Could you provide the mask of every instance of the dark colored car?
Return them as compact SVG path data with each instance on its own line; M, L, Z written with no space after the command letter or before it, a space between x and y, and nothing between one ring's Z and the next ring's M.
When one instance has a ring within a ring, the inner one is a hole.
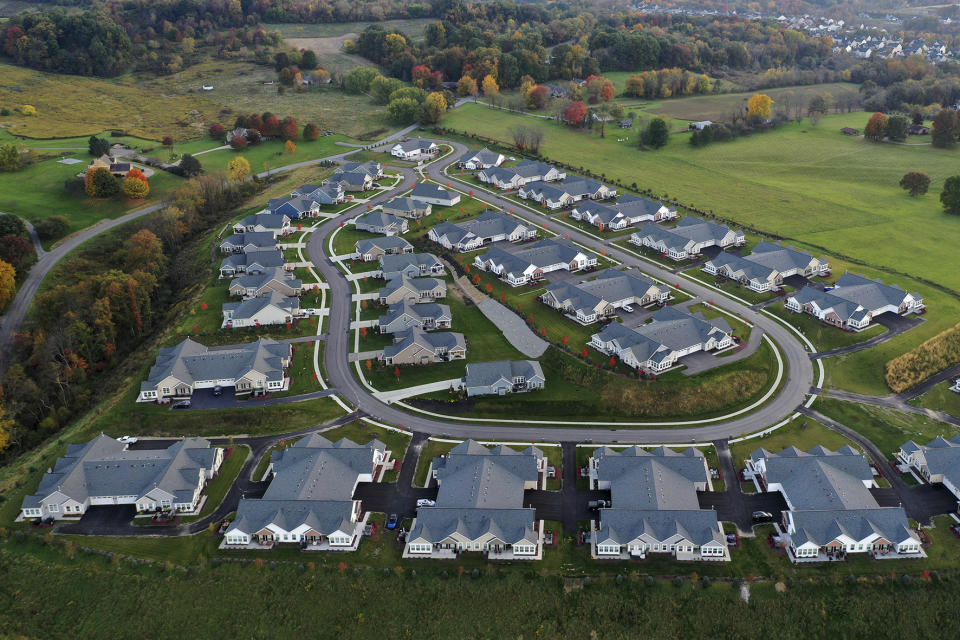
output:
M218 385L213 388L213 394L216 398L217 397L221 396L223 392L223 387Z
M390 514L387 520L386 528L392 530L396 528L398 524L398 515L394 513L395 514Z
M752 515L753 521L766 522L773 521L774 517L771 513L764 511L755 511Z
M177 402L172 405L171 409L186 409L190 408L191 404L191 400L183 400Z

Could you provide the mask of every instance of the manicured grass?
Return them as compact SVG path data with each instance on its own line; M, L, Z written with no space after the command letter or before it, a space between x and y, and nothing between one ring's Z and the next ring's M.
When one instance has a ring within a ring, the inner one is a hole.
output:
M289 390L285 392L274 394L274 396L299 395L316 391L321 389L316 379L313 364L314 342L292 344L294 351L292 361L287 373L291 379Z
M269 140L241 151L230 149L212 150L222 146L223 142L208 138L175 145L172 149L151 145L155 149L149 155L168 162L171 153L178 155L189 153L206 152L196 157L206 172L226 171L229 163L238 156L244 156L250 163L252 173L259 173L276 167L335 154L342 153L344 148L335 143L339 141L353 141L349 137L341 135L319 137L316 141L295 140L296 150L293 154L285 152L285 142L278 140Z
M414 486L421 487L426 486L428 479L428 471L434 458L447 453L458 444L455 442L441 442L434 440L428 440L422 447L414 477Z
M694 268L685 272L685 275L699 281L719 288L724 291L748 301L753 304L764 302L777 296L775 293L769 292L760 293L727 278L718 278L706 273L700 268Z
M949 381L937 385L929 391L911 402L914 405L946 412L956 416L960 416L960 394L948 390L953 382Z
M215 511L225 497L238 476L250 452L249 447L242 445L240 446L232 446L225 448L231 453L223 461L216 477L209 481L204 491L206 495L206 500L202 509L197 515L179 518L182 523L190 522L204 518Z
M394 459L403 460L411 439L410 435L379 427L360 421L356 421L349 424L322 432L324 437L334 442L346 438L360 444L365 444L373 439L377 439L384 443Z
M735 466L739 469L744 466L744 460L749 458L751 453L757 449L762 448L775 453L790 446L795 446L801 450L806 451L818 445L822 445L832 450L836 450L847 445L860 449L854 443L842 435L829 429L815 420L804 416L800 416L794 419L788 424L765 436L750 439L730 444L731 456Z
M886 328L881 325L876 324L861 332L847 331L837 327L832 327L805 313L796 313L786 309L783 304L776 303L770 306L766 307L766 311L784 320L795 327L814 344L818 351L827 351L860 343L886 332Z
M889 458L908 440L913 440L919 444L925 444L940 434L948 439L960 433L957 428L950 424L938 421L919 414L907 413L884 408L852 403L830 398L819 398L814 405L815 409L863 435L872 442Z
M708 321L717 318L721 318L727 322L733 330L733 335L741 339L742 343L748 343L753 329L743 321L738 318L732 317L726 313L720 311L715 307L711 305L703 303L699 303L687 306L686 311L692 314L699 313L703 315Z

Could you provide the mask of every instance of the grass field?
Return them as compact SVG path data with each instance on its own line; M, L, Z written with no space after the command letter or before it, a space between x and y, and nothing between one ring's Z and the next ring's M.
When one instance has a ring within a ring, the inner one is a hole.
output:
M960 275L951 266L951 248L960 238L960 218L943 215L937 197L944 178L956 172L957 152L938 150L928 146L875 145L839 134L840 126L863 127L864 113L826 116L816 128L807 122L790 124L776 131L699 149L688 146L685 134L674 134L668 147L658 152L643 152L590 132L573 131L555 123L538 120L536 124L546 131L543 151L548 157L583 167L630 184L641 176L637 185L780 237L819 255L827 254L836 277L848 269L920 292L930 308L925 324L886 343L830 364L831 383L865 393L884 393L883 363L951 325L960 308L957 297L936 287L960 291ZM507 128L519 123L533 124L528 117L468 104L448 114L443 126L508 140ZM896 185L906 169L925 170L933 179L933 192L921 198L910 198ZM855 264L840 257L846 255L864 264ZM906 273L928 282L910 279Z
M279 31L284 39L293 38L325 38L341 36L352 33L358 34L370 26L375 25L387 30L395 28L410 38L417 39L422 38L427 25L434 21L429 19L398 19L373 22L351 22L322 24L292 23L263 24L264 28L270 31Z
M946 412L952 415L960 417L960 395L947 389L951 384L949 381L939 384L929 391L910 403L914 405Z
M200 512L193 516L182 517L180 522L190 522L204 518L213 513L223 500L238 476L250 452L249 447L243 446L226 447L230 452L221 465L216 477L209 482L204 490L206 500Z
M775 453L789 446L795 446L801 450L806 451L817 445L822 445L832 450L836 450L847 445L860 449L844 436L805 416L801 416L795 419L790 423L765 436L734 443L730 445L732 459L738 469L743 466L743 460L749 458L751 453L760 447Z
M807 314L790 312L781 303L776 303L766 308L767 311L785 320L796 328L813 343L818 351L827 351L859 343L880 335L885 332L886 328L878 324L860 332L845 331L839 328L829 326Z

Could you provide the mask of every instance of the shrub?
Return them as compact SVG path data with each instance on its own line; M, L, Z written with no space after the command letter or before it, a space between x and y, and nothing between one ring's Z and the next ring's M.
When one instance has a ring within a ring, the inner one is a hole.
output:
M37 222L34 225L38 235L43 240L53 240L58 239L66 235L70 229L70 224L68 219L64 216L57 215Z
M935 374L960 362L960 323L929 339L910 351L887 362L885 370L885 379L888 385L894 392L899 393Z

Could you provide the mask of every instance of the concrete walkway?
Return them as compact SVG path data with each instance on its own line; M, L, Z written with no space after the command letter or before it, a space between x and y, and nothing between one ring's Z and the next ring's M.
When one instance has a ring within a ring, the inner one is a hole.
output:
M446 391L452 387L459 388L462 384L462 378L455 378L396 390L375 392L373 395L380 400L388 403L423 394L441 391Z
M382 354L384 350L370 350L372 351L367 351L352 353L348 354L348 361L351 362L361 361L369 359L378 359Z
M376 300L380 297L378 292L368 292L370 293L352 294L352 301L372 300Z
M488 297L477 306L484 315L500 329L504 336L515 348L528 357L533 358L541 356L549 346L547 342L536 335L523 320L500 303Z

